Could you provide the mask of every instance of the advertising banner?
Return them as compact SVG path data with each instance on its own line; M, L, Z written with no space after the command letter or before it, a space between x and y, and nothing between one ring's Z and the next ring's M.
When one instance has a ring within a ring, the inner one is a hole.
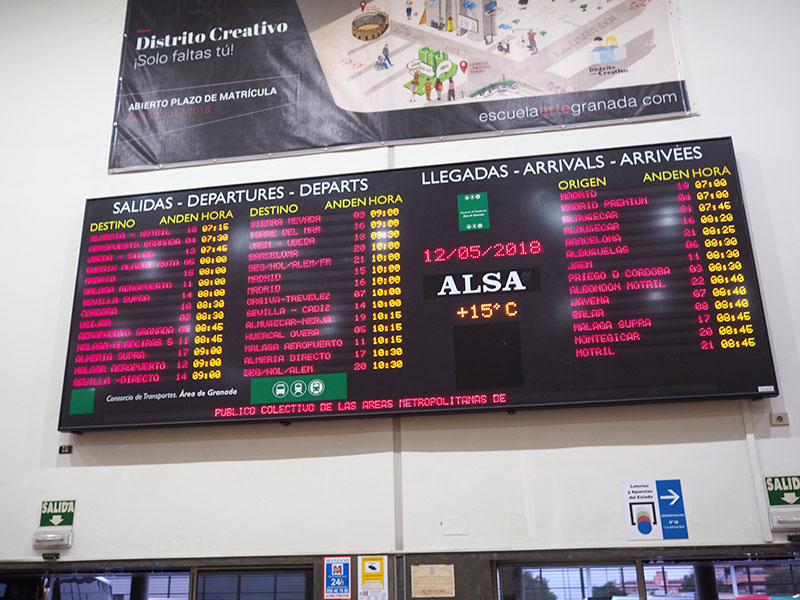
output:
M686 115L690 110L671 25L669 0L597 0L585 3L563 0L533 3L511 0L362 0L274 0L266 4L247 0L207 3L191 0L129 0L109 163L111 172L423 140Z

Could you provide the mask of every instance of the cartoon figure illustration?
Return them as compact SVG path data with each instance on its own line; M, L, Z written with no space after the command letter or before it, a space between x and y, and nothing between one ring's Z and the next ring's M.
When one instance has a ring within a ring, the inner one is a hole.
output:
M595 64L609 63L624 60L627 56L627 52L625 47L619 47L616 36L608 36L605 40L601 37L594 37L595 45L589 57L590 63Z
M537 44L535 38L537 32L530 30L527 35L528 46L532 54L538 54L538 49Z
M606 60L610 61L614 61L619 60L625 57L625 53L623 49L618 46L617 39L615 36L608 36L606 39Z
M673 81L683 77L661 49L671 48L666 21L660 17L669 14L669 0L643 0L636 5L648 4L648 10L626 10L626 0L389 0L367 0L363 13L359 7L361 0L327 2L331 10L320 11L320 0L296 0L310 33L314 48L337 106L352 112L367 113L441 106L442 100L449 104L507 101L544 94L582 93L591 90L661 80L660 69L666 69ZM590 20L608 9L613 13L599 23ZM663 43L655 53L655 39ZM582 13L581 4L588 4L587 13ZM594 10L599 2L604 11Z

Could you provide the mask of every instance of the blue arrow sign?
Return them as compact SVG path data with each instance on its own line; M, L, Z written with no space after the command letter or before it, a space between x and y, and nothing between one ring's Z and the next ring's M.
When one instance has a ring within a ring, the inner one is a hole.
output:
M663 539L688 539L688 530L681 484L680 480L656 480L656 487Z

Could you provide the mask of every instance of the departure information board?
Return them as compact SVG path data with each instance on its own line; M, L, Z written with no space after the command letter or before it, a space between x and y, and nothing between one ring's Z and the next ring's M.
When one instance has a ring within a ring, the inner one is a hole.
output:
M140 195L87 201L60 417L60 430L178 424L444 412L699 398L762 397L778 393L731 139L715 139L648 146Z

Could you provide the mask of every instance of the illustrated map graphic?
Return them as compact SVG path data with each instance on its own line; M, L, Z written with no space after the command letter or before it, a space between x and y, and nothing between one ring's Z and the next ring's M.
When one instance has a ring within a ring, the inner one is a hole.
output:
M527 97L655 84L682 79L671 20L669 0L361 0L298 0L298 4L335 102L340 108L361 113L438 106L451 102L466 102Z

